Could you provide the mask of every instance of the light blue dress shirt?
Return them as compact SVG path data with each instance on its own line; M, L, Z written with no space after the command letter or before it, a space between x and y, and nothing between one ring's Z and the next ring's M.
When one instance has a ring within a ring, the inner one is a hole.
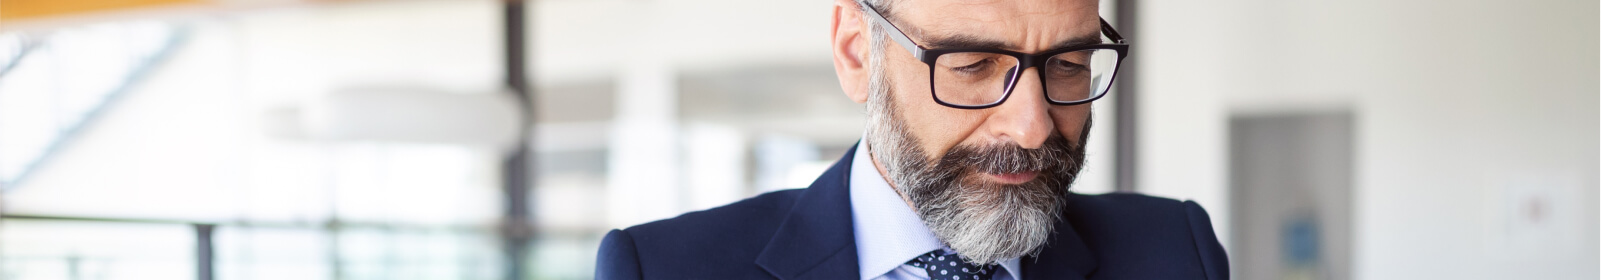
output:
M934 236L908 204L898 195L880 174L870 158L866 141L861 141L852 159L849 186L855 240L857 248L860 274L862 280L896 280L929 279L924 269L904 264L918 256L937 249L950 250ZM995 280L1020 280L1019 257L1001 261L1000 266L1004 270L993 275Z

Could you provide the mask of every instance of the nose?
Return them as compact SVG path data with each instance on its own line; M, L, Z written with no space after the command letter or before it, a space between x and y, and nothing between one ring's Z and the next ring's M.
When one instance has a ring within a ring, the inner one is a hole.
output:
M1041 82L1036 68L1024 69L1006 102L990 109L994 110L986 120L989 133L1002 142L1009 140L1014 142L1022 148L1031 149L1039 148L1048 137L1054 126L1053 121L1049 115L1050 104L1046 101Z

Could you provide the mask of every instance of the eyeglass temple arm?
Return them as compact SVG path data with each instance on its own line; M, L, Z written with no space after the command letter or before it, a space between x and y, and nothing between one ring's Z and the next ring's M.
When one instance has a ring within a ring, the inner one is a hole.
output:
M886 30L891 39L895 41L903 47L915 57L920 60L924 59L925 52L920 48L903 32L889 21L873 7L861 1L857 1L857 4L861 6L868 13L870 18L877 24L883 26L890 30Z
M1109 39L1111 39L1114 43L1118 43L1120 44L1125 43L1125 39L1103 18L1100 18L1100 23L1101 31L1106 34Z

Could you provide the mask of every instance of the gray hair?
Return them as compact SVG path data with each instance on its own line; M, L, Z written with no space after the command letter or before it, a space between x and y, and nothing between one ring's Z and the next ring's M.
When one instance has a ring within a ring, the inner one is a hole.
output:
M902 147L903 141L890 141L892 135L898 136L905 135L907 127L900 121L895 119L890 86L887 75L886 58L886 30L881 26L864 17L864 23L868 28L869 47L867 64L870 74L868 86L869 96L866 109L868 117L867 136L869 150L894 151L917 147ZM892 0L862 0L857 2L865 15L868 4L887 17ZM902 165L900 157L877 155L875 157L888 174L897 174L897 169Z

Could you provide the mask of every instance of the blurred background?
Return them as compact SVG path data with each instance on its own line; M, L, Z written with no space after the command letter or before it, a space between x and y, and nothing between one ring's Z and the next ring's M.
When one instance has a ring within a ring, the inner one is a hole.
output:
M828 52L829 0L0 0L0 279L588 279L604 231L716 206L770 190L804 187L862 136L863 108L840 93ZM1208 210L1238 279L1601 279L1598 192L1601 115L1597 2L1556 0L1159 1L1105 0L1101 11L1135 46L1111 95L1095 104L1088 168L1073 190L1084 193L1128 191L1197 201Z

